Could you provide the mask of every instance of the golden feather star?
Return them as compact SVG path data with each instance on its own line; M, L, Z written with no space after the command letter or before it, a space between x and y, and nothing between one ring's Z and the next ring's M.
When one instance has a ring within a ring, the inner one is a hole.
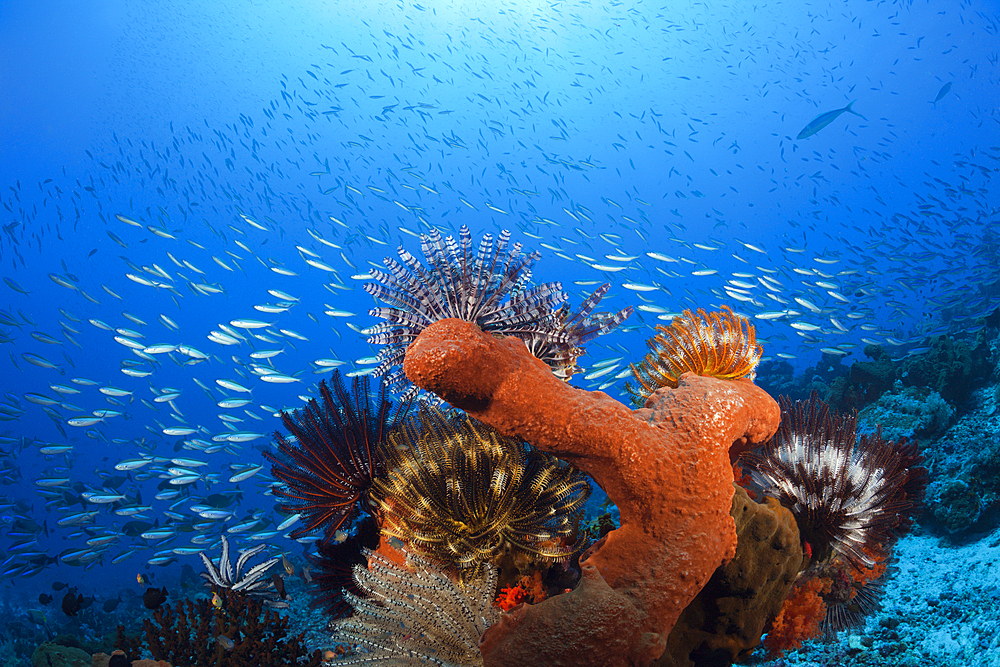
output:
M707 313L700 308L696 314L688 310L674 320L670 327L657 326L658 335L646 341L650 351L640 365L632 364L631 369L638 386L626 383L625 388L636 404L641 405L658 389L665 386L677 387L679 377L686 372L723 379L753 378L762 353L762 346L756 343L755 329L747 319L733 313L726 305L719 311Z

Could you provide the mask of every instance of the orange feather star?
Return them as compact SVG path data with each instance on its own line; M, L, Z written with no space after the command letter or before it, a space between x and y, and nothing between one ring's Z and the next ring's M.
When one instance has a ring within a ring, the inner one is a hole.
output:
M755 330L749 320L733 313L726 305L720 311L709 313L699 309L696 314L688 310L674 320L670 327L657 326L658 335L646 341L650 351L640 365L632 364L631 369L638 386L626 382L625 387L635 403L641 405L661 386L677 387L679 377L686 372L723 379L753 378L762 353L762 346L756 343Z

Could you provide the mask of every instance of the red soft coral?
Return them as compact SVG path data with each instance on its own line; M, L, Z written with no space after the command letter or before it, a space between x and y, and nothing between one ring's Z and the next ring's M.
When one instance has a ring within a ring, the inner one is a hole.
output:
M541 572L537 571L531 576L523 576L516 586L501 589L501 595L497 597L494 604L504 611L509 611L519 604L525 602L537 604L546 599L546 593L542 581Z
M509 611L518 605L527 600L528 594L522 587L520 581L515 587L505 587L499 592L502 594L497 597L494 604L503 611Z
M820 637L821 623L826 615L826 604L821 595L830 591L832 581L826 578L812 578L796 584L791 595L784 602L782 608L773 621L770 629L763 642L769 653L772 657L786 650L801 648L803 641Z

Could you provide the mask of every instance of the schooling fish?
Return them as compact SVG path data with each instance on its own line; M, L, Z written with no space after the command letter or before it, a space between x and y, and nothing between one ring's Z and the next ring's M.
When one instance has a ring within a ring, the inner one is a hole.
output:
M807 124L795 138L799 140L806 138L815 134L830 124L844 112L848 112L868 120L863 116L852 110L852 106L856 99L843 108L823 113L816 117Z

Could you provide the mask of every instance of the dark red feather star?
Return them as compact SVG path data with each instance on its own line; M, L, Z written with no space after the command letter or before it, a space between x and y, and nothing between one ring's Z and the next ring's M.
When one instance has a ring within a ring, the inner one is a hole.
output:
M387 397L385 385L380 383L376 396L371 394L368 378L355 378L349 392L339 373L335 372L329 384L321 381L319 389L322 403L313 398L300 410L282 413L282 421L291 436L274 433L278 452L266 452L265 456L272 464L272 475L285 483L274 494L287 500L279 506L284 512L302 514L302 525L291 533L293 539L321 529L325 532L323 542L328 542L345 523L349 525L357 514L359 502L366 496L381 468L379 443L404 419L409 403L393 404Z

